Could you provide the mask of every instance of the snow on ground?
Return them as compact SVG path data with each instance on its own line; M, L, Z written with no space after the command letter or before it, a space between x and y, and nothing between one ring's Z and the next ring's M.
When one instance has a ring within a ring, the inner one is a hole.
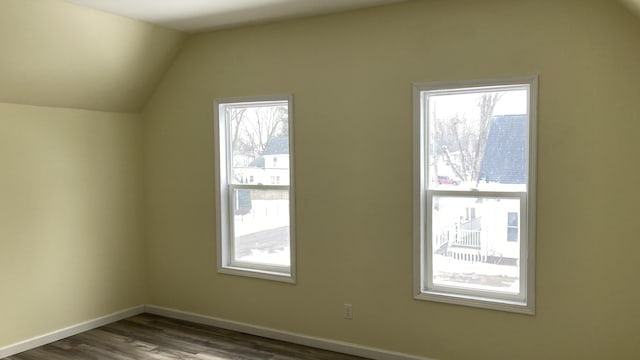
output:
M454 259L443 255L433 254L434 284L481 290L490 290L511 293L519 293L519 276L520 266L515 266L501 265L479 262L474 262Z
M289 200L252 200L252 210L247 214L234 216L234 230L236 253L237 260L263 264L289 266L290 262L289 231Z
M284 226L289 226L289 200L252 200L252 210L248 214L242 215L235 215L234 222L234 233L236 237Z
M290 266L290 249L288 245L283 248L283 249L271 251L272 250L267 250L251 249L251 254L249 255L240 257L239 260L249 262L275 265Z

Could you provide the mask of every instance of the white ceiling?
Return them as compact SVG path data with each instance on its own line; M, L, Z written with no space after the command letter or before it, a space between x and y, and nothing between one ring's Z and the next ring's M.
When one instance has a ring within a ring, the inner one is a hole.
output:
M375 6L402 1L405 0L108 0L65 0L72 3L97 9L103 11L191 33L249 24L261 23L289 18L301 17Z

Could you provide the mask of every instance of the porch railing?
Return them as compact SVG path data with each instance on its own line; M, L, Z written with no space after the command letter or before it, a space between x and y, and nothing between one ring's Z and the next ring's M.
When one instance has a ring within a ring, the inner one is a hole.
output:
M447 228L446 228L439 230L441 231L436 234L435 235L435 244L434 244L436 249L440 248L443 245L450 242L451 237L455 236L455 231L451 231L451 229Z
M465 230L459 229L457 236L454 240L450 245L453 246L465 247L469 248L480 249L481 245L481 230Z

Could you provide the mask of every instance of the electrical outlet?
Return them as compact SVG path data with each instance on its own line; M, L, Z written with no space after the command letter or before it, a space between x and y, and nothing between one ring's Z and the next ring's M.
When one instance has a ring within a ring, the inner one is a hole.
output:
M353 319L353 315L352 306L351 304L346 304L345 302L344 307L344 319L351 320Z

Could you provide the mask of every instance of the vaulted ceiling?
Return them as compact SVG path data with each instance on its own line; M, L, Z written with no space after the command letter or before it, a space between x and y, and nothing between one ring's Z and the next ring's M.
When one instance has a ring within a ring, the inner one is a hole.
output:
M379 5L403 0L136 0L0 0L0 15L0 102L118 112L140 112L188 36L187 32L197 32L217 28L243 25ZM620 0L631 9L640 15L640 0ZM99 10L79 5L96 6Z
M180 32L75 5L59 0L1 0L0 5L0 43L2 47L0 58L0 102L120 112L137 112L142 108L176 54L187 35Z
M193 32L207 29L270 21L277 19L304 16L383 4L400 0L191 0L111 0L107 1L81 0L0 0L0 44L2 51L0 58L0 102L118 112L137 112L141 110L166 71L188 35L179 29ZM77 4L94 6L99 9L81 6Z

